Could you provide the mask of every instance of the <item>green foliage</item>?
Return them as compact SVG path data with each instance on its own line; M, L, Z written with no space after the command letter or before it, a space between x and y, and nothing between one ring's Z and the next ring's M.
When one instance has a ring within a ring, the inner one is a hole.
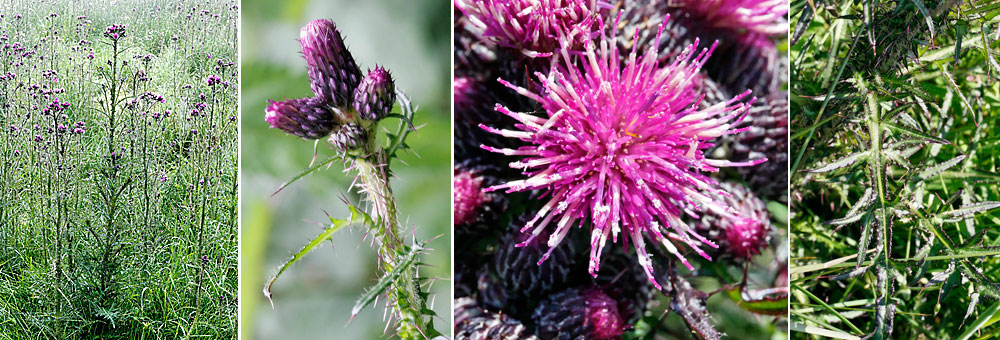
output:
M791 234L791 313L793 337L946 339L966 330L983 301L996 299L999 262L995 248L1000 239L998 211L1000 196L996 174L1000 141L993 129L1000 119L1000 98L994 56L997 50L998 8L987 1L972 2L903 0L839 2L792 1L792 99L792 175ZM976 332L994 331L977 322Z

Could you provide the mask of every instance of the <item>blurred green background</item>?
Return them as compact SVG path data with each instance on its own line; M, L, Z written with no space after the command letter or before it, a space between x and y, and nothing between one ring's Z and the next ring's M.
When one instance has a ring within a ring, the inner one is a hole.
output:
M241 339L384 339L383 302L366 309L348 324L351 307L363 290L378 280L374 251L361 228L336 233L332 246L324 245L286 271L273 287L274 309L260 291L280 265L321 231L327 214L341 219L349 216L341 198L357 203L359 197L347 190L354 173L343 173L343 164L335 163L330 169L318 171L271 197L277 188L310 165L315 144L270 128L264 121L265 101L312 96L298 40L300 28L310 20L325 18L335 21L363 72L378 64L391 70L397 87L407 92L419 108L414 124L424 126L407 140L417 155L404 155L401 162L393 162L393 183L402 222L406 223L409 240L415 225L417 239L439 237L428 246L435 249L425 257L421 275L438 279L433 286L433 307L437 314L436 329L450 335L450 65L450 2L442 0L389 0L367 1L327 0L277 2L252 0L242 2L241 197ZM334 153L323 142L317 148L320 160Z

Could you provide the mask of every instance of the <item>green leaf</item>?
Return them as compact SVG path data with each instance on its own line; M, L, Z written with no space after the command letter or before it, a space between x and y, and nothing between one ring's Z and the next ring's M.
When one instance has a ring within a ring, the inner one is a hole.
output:
M739 306L745 310L757 314L777 316L783 316L788 314L788 287L782 287L754 290L747 290L739 287L726 288L727 296Z
M919 173L918 176L917 181L921 181L926 179L931 178L952 167L960 162L965 159L966 155L959 155L959 156L930 168L927 169Z
M315 165L308 168L302 172L295 176L290 180L282 184L272 195L273 196L279 193L285 188L291 184L302 178L323 167L328 165L334 161L338 160L343 159L341 155L335 155L326 159Z
M999 321L1000 321L1000 302L996 302L989 308L981 313L978 318L967 326L961 335L957 336L957 340L969 340L975 333Z
M400 276L412 267L417 264L416 259L418 254L424 250L422 242L411 247L408 253L396 260L397 262L390 272L385 275L374 285L363 293L356 302L351 312L351 319L353 319L361 310L374 302L381 295L391 288Z
M841 225L853 223L861 219L867 212L866 208L872 204L875 198L874 191L871 187L867 187L863 195L848 212L844 217L825 222L826 224L835 225Z
M321 246L323 242L331 239L334 233L350 225L357 224L363 224L372 225L373 223L369 216L352 205L348 205L352 215L349 220L342 220L330 218L332 224L306 245L289 260L281 266L277 273L269 280L264 289L263 292L270 302L273 309L273 302L271 288L277 279L292 265L310 252Z
M920 131L904 126L885 121L881 123L887 128L896 132L909 135L912 137L920 138L928 141L940 144L952 144L946 140L936 137L930 135Z
M861 340L861 337L837 330L832 330L792 321L790 325L790 330L829 338L849 340Z
M930 39L933 40L934 38L935 27L934 26L933 19L929 12L925 6L922 0L912 0L920 12L923 16L929 28L931 35Z
M777 201L769 201L766 206L767 209L771 216L781 225L788 225L788 206Z
M809 299L818 304L824 309L838 318L842 322L847 325L857 334L861 334L864 333L845 317L835 309L821 299L817 297L812 293L805 289L797 285L792 285L792 287L798 290L806 295Z
M815 169L807 170L808 172L817 173L829 172L838 169L850 166L859 161L863 159L867 159L870 151L865 151L852 154Z
M941 215L952 217L961 217L974 214L985 211L993 209L1000 207L1000 202L994 202L982 202L974 204L969 205L965 205L957 209L951 210L941 213Z

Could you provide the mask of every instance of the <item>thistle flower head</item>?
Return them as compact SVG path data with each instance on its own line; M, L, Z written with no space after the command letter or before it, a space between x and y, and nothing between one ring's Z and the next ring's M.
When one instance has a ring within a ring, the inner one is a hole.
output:
M322 99L316 98L303 98L276 102L270 99L266 111L265 120L274 128L280 129L288 133L307 139L319 139L331 133L339 124L335 115L329 108L325 106Z
M727 245L726 250L733 258L748 259L760 253L761 249L767 246L770 237L770 233L773 229L764 203L745 187L723 182L724 186L731 195L722 199L746 218L739 219L723 219L719 221L723 228Z
M482 37L491 39L498 45L519 50L526 56L534 58L548 56L563 44L571 47L581 45L597 27L596 14L612 7L607 1L585 0L456 0L455 5L468 19L473 29L479 32Z
M736 163L705 158L704 152L719 136L740 132L734 126L742 119L749 104L740 102L749 92L700 110L693 80L713 49L696 50L697 41L670 63L659 64L656 50L650 49L640 56L634 47L626 59L622 58L612 37L618 33L613 28L610 38L605 30L596 41L588 42L579 57L564 52L549 75L536 74L542 89L537 93L503 82L509 87L541 104L544 112L541 116L514 112L498 104L497 110L519 121L517 130L501 129L480 125L488 131L527 142L529 146L513 149L482 146L489 151L525 158L509 165L524 171L528 178L508 182L488 189L514 191L540 190L548 201L521 229L530 236L525 244L546 232L550 235L546 241L551 250L561 243L572 226L590 222L590 274L597 274L602 251L609 237L615 244L621 232L636 250L639 263L656 287L651 259L646 249L646 242L659 243L688 267L693 268L675 244L684 244L706 258L710 258L700 247L716 245L695 232L682 219L683 215L697 216L706 210L737 219L735 212L714 197L727 195L704 172L713 172L724 166L745 166L757 164L765 160ZM656 41L664 29L661 23Z
M697 228L701 234L719 244L720 248L717 252L725 259L746 260L760 253L761 249L767 246L773 229L765 203L746 187L741 185L722 181L719 185L728 195L717 197L733 210L739 217L734 219L730 216L722 216L710 212L704 215L697 223Z
M345 44L341 35L333 21L322 19L318 19L310 22L300 30L300 40L303 56L306 61L312 90L316 96L324 100L334 107L344 107L350 104L354 100L353 93L361 78L361 72Z
M785 19L789 9L788 1L780 0L682 0L685 10L700 17L702 22L713 27L748 31L761 33L773 36L788 33L788 24Z
M386 116L391 110L395 102L396 96L394 83L391 75L384 67L377 66L368 72L354 91L353 103L354 107L358 112L362 118L372 121L377 121Z
M536 321L537 332L544 338L591 339L618 339L623 333L625 329L625 323L618 310L618 303L599 289L595 288L574 288L557 293L542 302L532 315L532 319Z
M484 183L487 179L483 177L474 170L470 169L465 166L458 165L454 167L453 178L453 182L454 224L457 226L467 224L476 220L482 209L485 208L492 199L492 195L484 191L485 187Z

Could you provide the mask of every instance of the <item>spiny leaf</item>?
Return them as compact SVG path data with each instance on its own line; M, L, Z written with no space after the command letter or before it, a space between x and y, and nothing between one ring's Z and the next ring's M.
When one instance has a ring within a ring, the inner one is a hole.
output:
M858 254L866 254L872 238L873 234L879 233L880 226L877 219L872 218L868 218L863 225L862 234L861 238L858 241ZM856 268L862 266L865 259L863 256L858 256L857 261ZM877 257L878 253L874 256Z
M936 137L930 135L912 128L896 124L890 122L884 121L881 123L887 128L896 132L909 135L912 137L920 138L934 143L943 144L947 145L951 143L946 140Z
M861 266L836 276L831 279L833 280L840 281L854 278L863 274L867 272L872 266Z
M864 151L855 153L834 161L819 168L815 169L807 170L808 172L817 173L829 172L838 169L850 166L862 159L866 159L869 155L869 151Z
M914 4L915 4L919 11L923 16L929 28L931 35L930 39L933 40L934 38L935 29L933 19L929 12L925 6L922 0L912 0Z
M949 73L948 71L942 70L941 74L945 76L944 78L946 79L948 84L958 95L960 99L962 104L967 108L970 114L974 114L975 110L966 98L960 88Z
M917 181L921 181L925 179L931 178L950 168L964 160L966 156L964 155L959 155L959 156L930 168L927 169L919 173L918 176Z
M957 209L952 210L941 213L941 215L952 217L961 217L974 214L985 211L1000 207L1000 202L991 201L989 202L982 202L974 204L969 205L965 205Z
M933 275L928 281L929 282L923 288L927 288L938 284L944 282L955 273L955 261L951 261L948 268L943 271Z
M797 24L795 30L792 35L791 41L789 45L794 46L805 32L809 26L815 14L812 7L807 5L803 7Z
M354 224L373 224L369 216L352 205L348 205L352 215L349 220L342 220L330 218L332 224L306 245L299 252L295 253L291 259L282 265L278 272L271 278L265 286L263 292L273 307L271 288L275 281L293 264L302 258L311 251L317 249L324 242L332 238L333 234L347 226Z
M965 260L961 260L959 268L963 277L975 283L976 285L976 291L996 299L1000 299L1000 284L992 282L982 274L982 268L977 267Z
M963 318L962 322L960 326L964 326L964 323L973 312L978 304L980 296L979 292L972 292L970 295L970 301L966 313Z
M875 198L874 191L871 187L867 187L863 195L844 217L828 221L825 223L832 225L840 225L849 224L859 220L863 217L866 212L864 210L873 203Z
M403 113L393 116L399 116L401 121L394 133L386 133L389 138L389 142L385 149L385 154L388 156L387 163L397 157L397 151L407 149L406 140L410 133L417 129L411 124L417 108L413 106L409 97L401 89L396 89L397 99Z
M976 257L980 258L1000 255L1000 247L981 247L971 246L969 247L955 250L951 251L948 251L949 255L956 256L956 258L971 258Z
M352 319L364 308L373 303L381 295L393 286L398 278L404 273L409 270L411 266L415 265L417 256L424 250L422 242L411 247L408 253L400 258L390 272L385 275L374 285L364 292L359 298L352 309L350 319Z
M895 310L895 305L890 301L888 297L879 297L876 303L876 328L872 338L873 339L881 340L890 339L892 333Z
M979 317L968 326L961 335L957 336L957 340L968 340L977 332L999 321L1000 321L1000 302L998 302L993 304L990 308L980 313Z

